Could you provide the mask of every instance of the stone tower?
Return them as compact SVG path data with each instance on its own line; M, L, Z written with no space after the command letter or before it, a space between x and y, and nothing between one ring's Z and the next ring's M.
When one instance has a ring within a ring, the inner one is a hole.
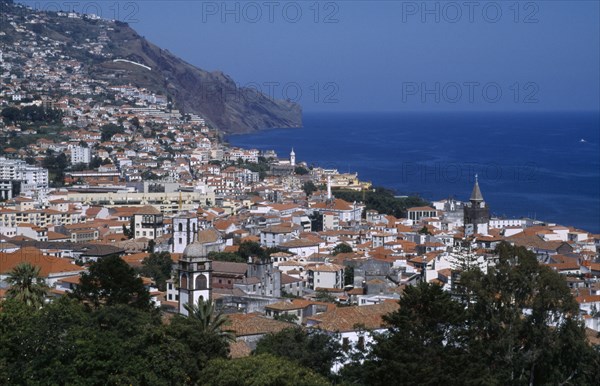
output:
M464 222L465 236L470 236L475 234L488 235L488 230L490 217L488 208L484 200L479 187L477 174L475 176L475 182L470 199L470 202L464 206Z

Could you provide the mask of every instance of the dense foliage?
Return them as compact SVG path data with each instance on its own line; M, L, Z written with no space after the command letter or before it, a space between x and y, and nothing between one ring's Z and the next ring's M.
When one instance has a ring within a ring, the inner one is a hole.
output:
M106 124L102 126L101 131L101 142L110 141L112 137L116 134L121 134L125 131L123 127L118 125L112 124Z
M173 261L169 252L161 252L159 253L152 253L142 261L142 266L139 272L144 276L152 278L156 284L157 288L161 291L166 291L166 281L171 278L171 274L173 269Z
M40 268L27 263L20 263L9 272L6 281L9 285L6 295L7 299L14 299L29 306L38 308L42 306L46 295L49 290L43 278L40 277Z
M44 108L44 107L32 105L21 108L13 107L5 107L0 114L7 124L11 124L23 122L52 124L61 123L62 115L62 111L58 109Z
M209 386L256 386L260 385L265 386L323 386L331 384L325 378L317 374L312 371L282 357L264 354L261 355L232 360L227 360L219 359L211 361L202 373L202 384Z
M138 277L133 269L122 259L119 256L113 255L105 257L94 263L89 267L88 271L81 275L80 283L74 290L72 295L77 299L93 306L125 304L140 309L148 309L151 307L149 291L144 287L142 279Z
M22 303L11 301L4 302L0 314L0 384L81 384L92 385L125 384L146 385L199 384L201 371L210 359L227 357L228 352L227 345L218 335L201 332L193 320L177 316L168 325L162 323L158 313L141 310L125 305L117 305L91 309L70 298L62 298L38 310L33 310Z
M499 257L497 263L485 274L476 267L462 274L454 294L443 291L438 285L422 283L414 287L408 287L400 301L400 309L384 318L390 327L388 333L377 336L371 352L363 363L357 362L345 368L343 374L346 384L388 385L393 384L441 384L472 385L596 384L599 376L599 354L586 341L584 329L578 318L578 306L571 295L565 281L556 273L547 267L539 265L534 254L523 248L501 244L497 251Z
M350 202L364 202L367 210L375 210L381 213L395 216L396 217L406 217L408 208L429 205L429 202L419 197L412 196L401 198L397 198L391 190L385 188L377 187L370 191L364 192L345 190L338 190L334 191L334 197Z
M341 346L337 339L323 332L317 331L306 331L299 327L295 327L282 330L281 332L267 335L258 342L255 352L256 355L265 354L270 354L288 359L310 369L324 376L330 376L331 369L335 362L339 360L342 356Z
M279 251L275 248L264 248L257 242L246 241L239 244L239 249L235 252L210 252L208 256L211 260L228 262L247 263L249 257L256 258L260 260L269 260L270 254Z
M351 360L338 375L329 373L333 364L345 359L337 337L318 332L308 332L298 327L268 335L258 342L254 355L241 359L227 359L231 338L225 318L214 310L211 301L187 307L190 317L177 315L165 321L156 309L138 301L144 298L135 280L135 274L119 257L108 257L92 264L77 296L59 298L48 304L27 302L29 297L11 296L0 305L0 384L108 384L189 385L200 384L223 385L324 385L336 382L346 385L444 384L455 385L517 385L562 384L595 385L600 376L600 353L586 341L577 305L563 279L548 267L539 265L534 254L523 248L502 244L497 249L498 258L485 274L477 265L465 270L454 283L453 292L446 291L436 284L424 283L406 288L398 310L384 317L389 327L387 333L376 335L370 351L349 356ZM13 294L38 283L39 274L25 266L11 272L9 293Z
M335 256L341 253L352 253L353 251L352 247L349 245L345 243L339 243L334 247L332 251L332 255Z

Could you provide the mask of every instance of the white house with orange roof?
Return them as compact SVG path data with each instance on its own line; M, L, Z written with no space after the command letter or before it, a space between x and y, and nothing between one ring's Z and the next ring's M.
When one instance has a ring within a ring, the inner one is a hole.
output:
M260 235L260 241L263 246L270 247L276 247L284 243L293 239L296 239L299 235L301 227L296 225L285 225L273 225L261 230Z
M338 216L340 221L344 222L355 221L360 221L365 205L361 203L350 203L344 200L335 198L337 199L330 200L323 202L311 203L311 208L320 212L321 213L330 212Z
M0 253L0 282L4 282L10 272L20 263L27 263L40 268L40 276L45 279L48 286L52 287L56 284L58 280L68 277L78 276L85 269L75 264L72 259L61 258L45 255L39 249L31 247L27 247L11 253Z
M16 236L24 236L37 241L48 241L48 229L45 227L36 226L36 225L28 223L22 223L17 225L16 230Z
M306 265L307 279L307 288L314 290L321 288L333 289L334 288L340 289L344 287L344 267L338 264L322 263L318 263L314 264Z
M397 301L383 301L382 303L362 306L340 307L333 308L325 312L310 316L306 318L306 324L307 328L324 331L338 338L343 351L347 353L346 358L335 364L332 369L333 372L338 372L343 365L350 361L350 354L356 349L362 351L369 348L369 344L373 342L373 333L383 333L388 329L382 317L397 310L399 306Z

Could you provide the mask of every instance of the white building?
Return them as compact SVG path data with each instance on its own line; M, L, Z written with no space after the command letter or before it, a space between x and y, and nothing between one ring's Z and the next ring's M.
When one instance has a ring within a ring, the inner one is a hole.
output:
M368 350L370 345L373 341L373 333L385 333L387 329L382 316L396 311L399 307L398 302L394 301L385 301L380 303L371 305L344 307L336 307L326 312L320 313L306 318L306 324L307 328L322 331L333 336L338 339L343 351L346 353L345 357L333 365L332 371L337 373L343 365L350 361L351 354L357 350L361 351Z
M71 164L76 165L74 164L82 163L89 164L91 161L91 150L89 147L85 147L77 145L71 146L70 144L71 158Z
M0 156L0 180L9 181L21 181L21 193L25 193L37 191L45 191L48 187L48 170L40 167L29 165L24 161L8 159Z
M318 288L336 288L340 289L344 287L344 267L336 264L316 264L308 267L307 266L308 278L307 288L314 290Z

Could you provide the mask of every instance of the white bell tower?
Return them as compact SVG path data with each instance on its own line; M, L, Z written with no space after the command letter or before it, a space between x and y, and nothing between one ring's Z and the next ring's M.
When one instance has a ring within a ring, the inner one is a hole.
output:
M198 218L193 215L185 215L173 218L173 231L171 253L183 253L187 246L196 240L198 231Z
M206 301L211 300L212 290L212 261L208 259L208 253L215 249L204 243L194 242L186 247L179 261L178 269L179 283L179 313L185 315L189 314L183 304L188 304L192 305L198 303L198 299L202 297Z
M291 166L295 166L296 164L296 157L293 147L290 154L290 164Z

